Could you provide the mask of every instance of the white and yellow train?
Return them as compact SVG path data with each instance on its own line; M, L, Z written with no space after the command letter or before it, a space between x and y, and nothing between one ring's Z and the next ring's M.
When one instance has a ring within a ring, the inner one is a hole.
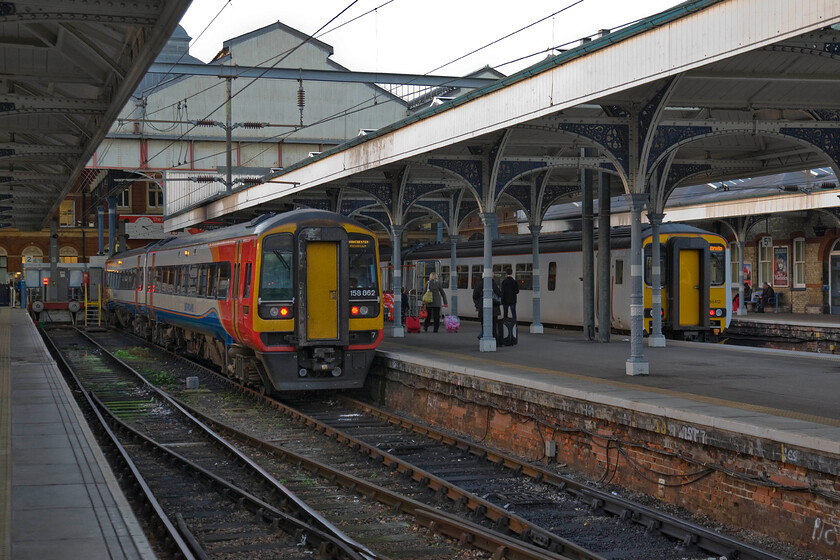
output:
M681 224L663 224L660 231L663 333L673 338L711 339L728 327L731 317L729 249L725 239L717 234ZM540 314L542 323L566 326L581 326L583 317L581 233L546 234L540 238ZM521 323L533 321L533 264L531 236L517 236L493 241L493 273L500 281L509 266L520 285L516 316ZM610 277L611 327L619 332L630 330L631 262L629 228L613 228L611 234ZM403 284L410 293L422 294L429 271L437 271L451 300L450 278L452 273L449 244L422 246L406 251L403 257ZM483 269L483 240L458 243L456 257L458 313L460 317L476 317L471 290L481 280ZM651 278L652 249L650 229L643 229L643 250L644 328L649 334L652 322L652 301ZM385 290L392 289L392 269L386 261L382 274ZM596 270L598 241L596 231ZM598 313L596 296L596 322Z

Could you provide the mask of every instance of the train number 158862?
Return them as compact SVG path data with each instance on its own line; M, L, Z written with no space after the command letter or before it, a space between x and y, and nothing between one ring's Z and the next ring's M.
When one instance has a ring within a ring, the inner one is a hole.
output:
M370 297L372 298L377 296L377 290L370 288L372 289L350 289L350 297L354 298L363 297Z

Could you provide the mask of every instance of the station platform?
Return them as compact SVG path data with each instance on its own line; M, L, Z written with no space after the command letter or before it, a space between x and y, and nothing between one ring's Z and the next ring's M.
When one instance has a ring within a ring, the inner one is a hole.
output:
M645 339L644 355L649 362L650 374L645 376L627 376L624 365L630 354L629 335L613 334L609 343L585 341L581 332L546 328L544 334L530 334L528 325L519 324L518 345L498 348L495 352L480 352L477 337L479 326L475 321L462 321L460 333L428 332L406 334L405 338L386 337L380 348L380 355L416 365L528 388L552 394L732 432L745 436L772 440L790 446L840 458L840 410L837 404L840 393L840 355L667 340L665 348L649 348ZM744 315L741 320L768 321L807 321L811 315L780 314ZM838 322L836 317L827 316L826 321Z
M0 559L20 560L85 559L151 559L155 556L70 392L30 318L23 309L0 307L0 486Z

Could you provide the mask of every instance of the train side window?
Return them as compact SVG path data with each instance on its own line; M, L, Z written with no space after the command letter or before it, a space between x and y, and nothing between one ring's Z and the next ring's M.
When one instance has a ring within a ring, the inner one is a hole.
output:
M230 262L223 262L219 264L219 278L217 287L216 298L223 300L227 300L229 291L230 279Z
M457 285L458 289L469 289L469 265L457 265Z
M247 298L250 297L251 291L251 283L252 263L246 263L244 282L243 291L243 298Z
M725 282L725 247L721 244L710 244L710 284L713 286L722 286Z
M191 265L189 268L188 274L187 295L197 295L199 265Z
M548 291L555 291L556 287L557 271L557 262L549 262L548 271Z
M521 263L516 265L514 277L518 281L520 290L533 290L533 265L530 263Z
M624 261L621 259L615 259L614 285L623 285L624 271Z
M450 288L450 267L441 265L441 276L440 281L441 285L445 288Z
M474 289L476 285L480 284L482 281L483 265L472 265L471 284L472 288Z
M493 277L500 285L502 280L506 277L505 270L508 268L512 268L511 264L507 263L501 264L493 264Z
M205 297L209 294L208 290L210 286L209 280L211 265L204 264L199 267L198 287L197 294L201 297Z

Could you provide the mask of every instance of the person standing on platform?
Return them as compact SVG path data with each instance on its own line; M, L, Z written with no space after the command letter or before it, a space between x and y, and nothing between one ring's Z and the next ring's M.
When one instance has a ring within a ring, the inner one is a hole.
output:
M510 309L512 320L517 321L516 307L517 301L517 295L519 292L519 284L516 279L512 276L513 271L509 266L505 271L506 276L501 285L501 301L503 312L502 319L508 318L508 312Z
M408 293L405 287L403 287L401 293L401 320L403 325L405 325L405 321L410 312L410 308L409 297Z
M440 283L436 278L435 272L430 272L427 286L427 292L431 292L432 296L432 303L426 303L427 315L424 324L424 332L428 332L429 325L431 320L433 324L433 331L438 333L440 322L440 307L448 305L446 295Z

